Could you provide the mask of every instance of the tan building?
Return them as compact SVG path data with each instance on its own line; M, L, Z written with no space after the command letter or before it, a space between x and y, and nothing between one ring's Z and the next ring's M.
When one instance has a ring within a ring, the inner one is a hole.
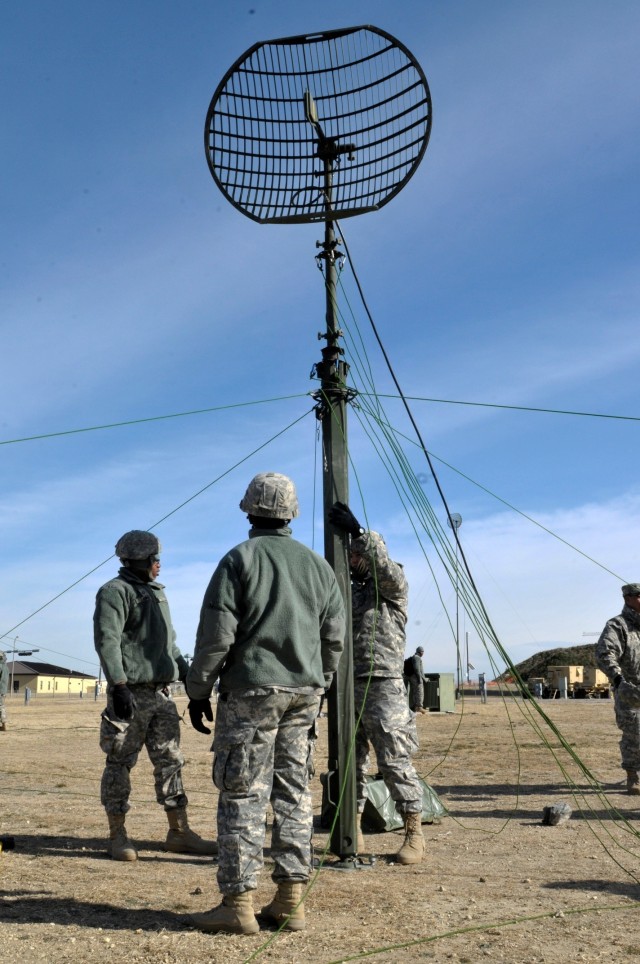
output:
M98 681L97 677L52 664L28 661L15 661L8 662L9 676L9 691L6 698L11 699L11 694L23 696L27 686L33 696L66 697L76 696L95 695L95 686Z

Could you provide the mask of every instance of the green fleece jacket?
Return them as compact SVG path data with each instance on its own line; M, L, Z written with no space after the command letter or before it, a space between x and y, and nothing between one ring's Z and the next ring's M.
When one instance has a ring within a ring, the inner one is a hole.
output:
M190 698L209 698L215 681L220 678L220 693L264 686L305 687L324 687L329 684L338 664L344 644L345 628L344 604L333 570L324 559L291 537L291 530L287 527L277 530L251 529L248 540L235 547L220 561L205 593L197 634L195 654L187 676L187 688Z
M123 567L116 578L102 586L97 595L94 616L94 643L107 681L112 685L119 683L137 684L170 682L186 678L188 665L175 643L176 634L173 628L167 599L162 584L155 582L145 583L129 569Z

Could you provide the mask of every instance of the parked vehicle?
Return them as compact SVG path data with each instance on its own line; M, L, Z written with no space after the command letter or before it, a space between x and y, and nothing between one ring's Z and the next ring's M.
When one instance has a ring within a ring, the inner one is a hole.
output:
M537 698L549 699L560 698L566 689L566 697L579 699L590 698L610 698L611 690L609 681L605 674L594 666L562 665L547 665L544 677L529 677L527 681L528 688L532 695Z

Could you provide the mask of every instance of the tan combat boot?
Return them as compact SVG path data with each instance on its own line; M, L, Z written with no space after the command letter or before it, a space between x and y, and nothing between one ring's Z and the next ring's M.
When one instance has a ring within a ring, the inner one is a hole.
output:
M633 770L627 770L627 793L630 795L640 795L640 777L637 771Z
M137 853L132 843L128 838L125 826L125 814L107 814L109 825L109 834L108 851L113 860L134 861L137 859Z
M170 828L163 848L168 852L195 854L212 856L218 853L217 842L204 840L189 827L185 807L166 811Z
M274 921L278 926L282 925L285 930L297 931L304 930L306 926L304 904L302 899L305 885L299 882L291 881L280 881L277 886L277 891L273 900L261 910L260 915L266 919Z
M424 840L421 823L421 812L404 814L403 817L405 832L405 841L394 859L399 863L404 865L420 863L424 854Z
M251 890L240 894L223 896L222 903L212 911L191 915L191 919L199 929L208 933L216 933L220 932L246 935L258 933L259 925L253 910L253 899Z

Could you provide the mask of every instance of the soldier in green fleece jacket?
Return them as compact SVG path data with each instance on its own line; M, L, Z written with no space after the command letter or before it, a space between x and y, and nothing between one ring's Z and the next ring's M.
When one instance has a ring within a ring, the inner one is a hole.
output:
M202 718L213 719L209 698L214 684L219 679L219 699L215 724L213 781L218 789L218 884L224 900L218 908L192 917L201 929L209 932L256 933L259 928L253 909L252 897L263 862L266 806L270 803L274 814L271 847L277 891L273 901L261 910L262 916L295 931L305 928L303 892L311 871L312 806L308 784L312 732L324 689L329 687L344 645L345 625L344 603L333 571L326 560L292 538L288 522L299 514L295 485L288 477L276 473L263 473L253 478L240 505L252 524L248 539L227 553L218 565L204 596L194 656L187 678L190 717L195 728L208 733Z
M164 847L171 852L212 855L217 852L215 842L204 840L190 829L187 819L187 799L182 782L183 757L180 748L180 719L169 688L173 681L185 679L188 667L177 646L164 586L156 580L160 570L160 543L153 533L143 530L133 530L124 534L116 543L116 553L123 564L118 574L98 591L94 616L94 642L107 682L107 704L101 719L100 744L107 757L101 783L101 799L109 821L109 851L113 859L131 861L138 857L125 829L125 816L129 809L130 774L142 747L146 747L153 765L157 800L164 806L170 826Z

